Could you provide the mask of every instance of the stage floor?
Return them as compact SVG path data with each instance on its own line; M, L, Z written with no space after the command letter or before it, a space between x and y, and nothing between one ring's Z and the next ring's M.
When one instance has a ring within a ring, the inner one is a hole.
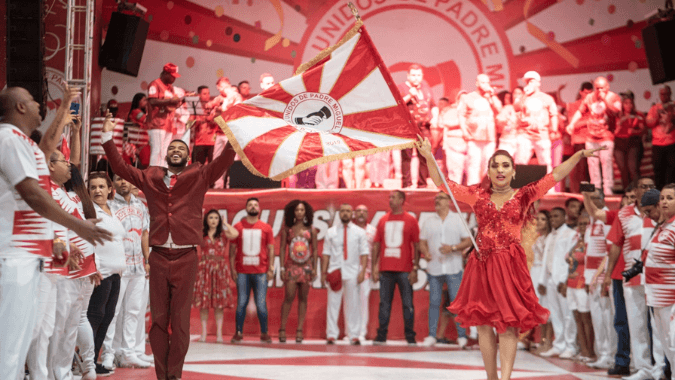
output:
M409 347L403 341L391 341L385 346L372 346L370 341L361 346L350 346L343 341L329 347L323 340L305 340L304 344L288 343L261 344L253 339L238 345L214 343L214 336L205 343L195 342L198 336L194 336L187 356L182 380L249 379L299 380L364 379L431 379L473 380L486 379L479 350L464 351L453 345L428 348L423 346ZM569 360L545 359L524 351L519 350L512 379L571 380L577 379L586 380L611 379L604 370L595 370ZM155 379L153 367L146 369L117 369L109 379L140 380Z

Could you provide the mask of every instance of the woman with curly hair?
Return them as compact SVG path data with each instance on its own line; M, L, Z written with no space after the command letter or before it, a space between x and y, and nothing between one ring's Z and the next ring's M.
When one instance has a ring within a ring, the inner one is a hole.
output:
M238 231L224 221L217 210L212 209L204 216L203 225L203 241L198 248L199 261L194 292L193 307L200 309L201 324L202 328L200 341L205 343L207 334L207 323L210 308L214 309L216 323L216 343L222 343L223 309L233 307L234 301L233 282L230 274L229 259L227 249L229 240L236 239L239 235Z
M286 343L286 334L285 330L291 306L298 292L298 323L296 333L296 342L301 343L304 337L302 330L304 323L307 306L307 300L311 282L315 279L317 274L316 265L318 256L317 243L317 231L312 227L313 219L313 208L306 201L298 200L293 200L285 206L284 211L285 228L282 228L280 238L280 255L286 255L281 259L283 263L281 270L282 279L285 283L285 296L281 311L281 326L279 332L279 342Z

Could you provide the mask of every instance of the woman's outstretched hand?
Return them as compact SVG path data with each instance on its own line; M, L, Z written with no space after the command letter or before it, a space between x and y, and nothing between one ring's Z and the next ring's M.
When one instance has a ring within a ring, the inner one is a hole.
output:
M432 159L434 159L431 147L431 144L428 138L423 138L422 136L418 135L417 134L418 139L415 143L417 149L418 149L419 153L423 155L427 160Z
M581 151L581 155L583 158L587 158L591 157L600 158L597 154L597 152L609 149L605 146L601 146L601 147L593 149L586 149Z

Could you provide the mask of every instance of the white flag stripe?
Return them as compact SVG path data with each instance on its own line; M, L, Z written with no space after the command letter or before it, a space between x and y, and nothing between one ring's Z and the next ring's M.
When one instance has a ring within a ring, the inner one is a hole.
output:
M261 96L256 96L244 102L244 104L255 106L261 108L272 111L277 111L275 112L283 113L287 105L283 102L273 99L266 98Z
M340 134L353 139L362 141L370 143L378 147L384 147L398 145L413 142L415 139L407 139L399 138L383 134L367 132L362 130L345 127L343 127Z
M354 38L352 38L333 52L331 55L331 59L324 64L323 69L319 92L329 94L342 72L346 63L349 59L355 46L360 39L361 35L357 34Z
M279 83L279 84L285 91L294 96L300 93L307 92L303 79L302 75L297 75L287 79Z
M376 68L362 81L340 99L338 100L342 108L344 115L367 111L371 111L391 107L397 105L396 101L385 81L379 68Z
M347 153L351 151L342 138L338 137L338 135L324 133L320 135L322 143L324 157L338 154Z
M273 177L293 168L296 162L299 150L306 133L296 132L286 138L280 145L271 163L269 171L269 177Z
M234 135L240 147L243 149L254 139L274 129L288 125L283 119L273 118L262 118L254 116L246 116L227 123L230 129Z

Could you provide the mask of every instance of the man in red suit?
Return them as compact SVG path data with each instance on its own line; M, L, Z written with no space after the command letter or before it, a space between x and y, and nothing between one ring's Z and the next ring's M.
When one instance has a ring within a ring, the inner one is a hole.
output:
M143 171L124 163L112 140L113 121L107 116L103 128L102 143L113 171L119 176L141 189L146 196L150 217L150 244L152 252L148 260L150 267L150 297L152 325L149 335L150 342L155 359L155 372L158 380L181 379L184 360L189 344L190 311L198 259L195 247L202 242L202 208L205 194L211 185L234 162L235 152L229 142L220 156L207 165L197 163L188 165L189 147L181 140L172 141L167 151L166 160L168 168L153 165ZM170 321L172 334L167 333Z

